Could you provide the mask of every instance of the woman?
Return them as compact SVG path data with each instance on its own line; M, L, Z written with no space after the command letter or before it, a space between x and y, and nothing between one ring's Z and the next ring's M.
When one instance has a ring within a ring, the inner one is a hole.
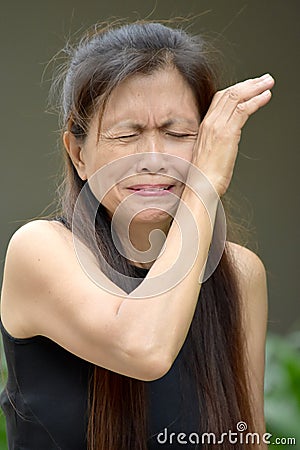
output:
M97 31L81 41L72 54L65 74L62 96L66 169L62 192L60 216L53 220L35 220L20 228L11 239L7 253L1 303L2 331L9 373L7 386L2 394L1 403L7 418L9 449L126 450L181 448L184 439L186 448L232 448L233 443L221 433L241 431L246 425L250 432L264 433L263 395L264 353L267 302L265 269L259 258L247 249L227 241L214 270L204 276L205 265L212 241L222 242L222 235L213 233L211 223L218 222L218 199L227 191L232 175L242 128L249 116L269 102L274 80L268 75L242 82L217 92L216 78L203 41L180 30L153 23L138 23ZM167 236L164 242L151 233L154 229ZM236 449L249 448L240 436ZM185 270L180 270L191 253L192 258ZM180 243L185 242L185 254L180 253ZM261 440L253 448L266 448ZM210 431L216 436L203 436Z

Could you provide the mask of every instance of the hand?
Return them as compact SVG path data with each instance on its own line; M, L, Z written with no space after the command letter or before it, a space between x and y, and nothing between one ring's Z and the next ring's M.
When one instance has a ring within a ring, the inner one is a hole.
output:
M261 77L244 81L236 84L215 94L208 111L200 125L199 135L194 148L193 162L208 178L215 188L218 194L222 196L227 190L231 180L238 149L242 128L250 116L260 108L269 102L271 95L270 89L274 86L274 79L267 74Z

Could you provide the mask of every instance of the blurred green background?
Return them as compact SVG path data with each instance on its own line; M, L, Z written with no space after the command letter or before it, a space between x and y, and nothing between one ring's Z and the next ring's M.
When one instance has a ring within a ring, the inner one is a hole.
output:
M299 251L299 170L300 164L298 140L299 118L299 32L300 2L296 0L255 0L249 1L227 0L161 0L144 2L135 0L85 1L20 1L1 2L1 69L0 73L1 99L1 181L0 197L1 209L0 258L2 270L7 244L14 231L28 219L39 216L53 200L60 158L57 117L47 112L47 98L53 66L50 61L68 40L96 22L113 17L164 19L176 16L194 16L190 29L195 32L205 33L222 52L227 72L227 81L232 82L269 72L275 77L276 83L271 104L256 114L245 127L230 192L239 204L237 215L248 224L253 234L245 244L261 257L267 270L269 293L269 323L266 374L266 415L269 431L275 435L296 437L299 443L293 448L300 448L300 380ZM0 450L6 450L4 419L0 414ZM290 448L287 444L278 448ZM4 376L5 369L2 357Z

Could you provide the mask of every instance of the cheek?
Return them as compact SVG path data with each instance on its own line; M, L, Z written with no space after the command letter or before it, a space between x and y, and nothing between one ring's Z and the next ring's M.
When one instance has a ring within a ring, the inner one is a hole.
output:
M117 188L113 188L102 200L102 204L106 209L110 217L112 217L119 203L117 200L118 196L116 194L115 189Z
M101 158L95 159L93 163L93 169L89 178L89 184L92 191L95 196L112 214L120 202L124 197L124 193L122 189L122 185L127 178L129 173L132 172L132 160L125 157L107 157L107 151L101 155Z
M189 169L190 169L193 158L193 153L194 143L193 143L180 148L174 147L172 152L167 152L171 155L176 157L175 160L170 158L170 163L173 168L178 175L180 180L185 181L187 177Z
M114 170L109 170L109 168L113 162L118 160L119 156L113 150L109 152L109 149L104 147L105 148L99 147L101 148L97 148L93 155L89 159L87 162L88 171L89 173L89 177L95 176L100 177L102 172L107 176L104 177L109 178L109 182L113 178Z
M169 170L170 175L174 177L177 182L185 184L191 165L191 159L192 158L187 155L186 154L184 158L182 155L173 155L171 156L176 156L176 158L172 158L170 159Z
M185 143L179 142L179 143L175 141L176 142L169 142L167 146L166 147L166 152L172 155L177 156L187 161L191 161L192 160L194 145L195 147L195 141L190 141Z
M101 144L94 159L94 167L97 169L107 166L111 166L115 175L116 180L120 179L126 171L132 167L132 160L125 157L136 153L136 148L131 148L134 146L121 146L115 145Z
M181 154L177 156L181 156L185 161L190 162L192 161L193 155L193 147L189 149L182 154Z

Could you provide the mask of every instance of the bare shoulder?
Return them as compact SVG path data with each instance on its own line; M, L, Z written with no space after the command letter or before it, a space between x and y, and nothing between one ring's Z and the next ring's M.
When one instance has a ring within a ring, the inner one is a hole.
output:
M39 244L43 243L43 248L51 248L52 240L64 241L66 244L71 242L71 234L60 222L53 220L44 220L34 220L22 226L15 232L10 240L7 253L8 255L12 252L16 251L22 253L25 249L27 255L30 248L29 255L36 249Z
M56 261L60 261L61 257L65 258L72 245L72 238L71 234L63 225L56 221L42 220L34 220L22 226L13 234L8 245L5 263L4 274L4 285L9 280L13 286L19 286L25 285L29 287L32 280L35 284L38 279L45 281L45 278L39 277L43 271L48 276L52 275L52 271L47 269Z
M252 340L256 341L255 348L264 343L267 321L268 307L267 279L265 266L259 256L247 248L232 242L227 242L233 262L235 266L239 284L245 320L245 329L248 330L248 336L252 335Z
M266 271L264 263L258 255L249 249L238 244L227 241L227 248L229 248L232 261L236 268L239 280L241 284L246 285L251 285L259 283L264 283L266 278Z
M63 225L56 221L42 220L34 220L20 227L13 235L10 240L7 250L5 268L5 275L9 274L16 276L19 274L28 275L29 271L33 272L37 268L42 268L44 264L51 264L51 254L56 255L57 258L63 250L71 246L71 234Z
M42 220L34 220L19 228L12 236L8 245L5 263L1 296L1 317L8 330L21 336L29 334L22 316L24 317L24 306L28 303L26 298L33 298L36 292L41 293L55 283L55 278L58 271L53 269L54 267L58 268L71 254L72 239L71 234L63 225L56 221Z

